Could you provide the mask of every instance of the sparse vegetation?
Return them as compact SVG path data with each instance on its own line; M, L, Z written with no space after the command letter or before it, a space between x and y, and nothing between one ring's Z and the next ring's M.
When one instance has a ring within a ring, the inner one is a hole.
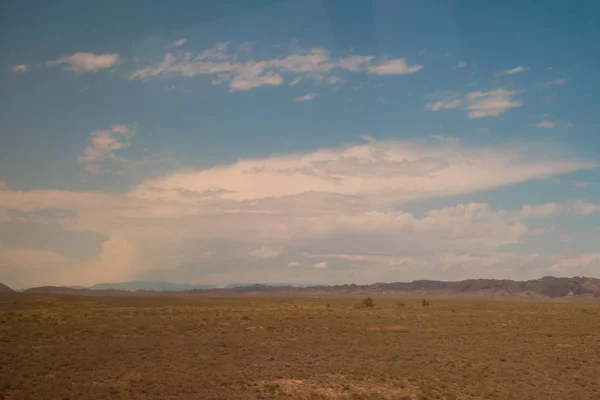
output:
M364 299L363 298L362 304L363 308L373 308L376 306L372 297L368 297Z
M422 307L429 307L430 304L428 300L424 299L421 302Z
M148 400L177 399L405 399L486 400L571 398L585 400L600 399L600 365L596 362L600 349L600 303L588 302L491 301L435 299L435 313L423 311L421 298L402 298L403 310L398 313L398 299L377 297L377 306L366 312L356 308L357 298L330 297L326 300L304 297L264 296L238 296L121 294L111 295L31 294L10 293L0 296L0 399L144 399ZM332 309L323 306L327 300Z

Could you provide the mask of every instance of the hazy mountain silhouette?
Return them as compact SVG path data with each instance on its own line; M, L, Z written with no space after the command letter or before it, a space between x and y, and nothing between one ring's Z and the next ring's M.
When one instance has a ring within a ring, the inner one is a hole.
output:
M14 290L7 286L1 283L0 284L0 293L9 293L14 292Z
M223 289L214 289L218 291L236 293L262 292L267 293L308 293L315 292L337 294L382 294L405 293L438 294L463 294L482 295L556 298L572 296L589 296L600 297L600 279L583 277L561 278L547 276L536 280L522 281L487 279L470 279L461 281L449 282L429 280L420 280L409 282L379 283L367 285L346 284L342 285L297 287L260 284L248 285L230 285Z
M70 293L100 291L145 291L168 292L262 293L296 293L351 294L392 294L397 293L442 294L461 294L526 297L533 298L557 298L575 296L585 296L600 297L600 279L584 277L560 278L547 276L540 279L524 281L485 279L472 279L450 282L427 280L420 280L409 282L379 283L365 285L347 284L343 285L269 284L233 283L223 288L216 288L210 285L200 284L189 284L166 282L148 282L140 281L96 284L87 288L77 287L43 286L28 289L23 292L52 293ZM4 285L0 284L0 292L7 292L13 290Z
M88 288L91 290L106 290L111 289L131 291L136 291L140 290L145 291L175 291L198 290L214 289L214 286L202 284L189 284L181 283L163 282L141 281L133 281L129 282L103 283L93 285Z

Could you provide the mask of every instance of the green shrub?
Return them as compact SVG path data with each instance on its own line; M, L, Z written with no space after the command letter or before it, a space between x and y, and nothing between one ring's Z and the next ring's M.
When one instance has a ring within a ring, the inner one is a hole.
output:
M374 301L372 297L368 297L364 299L363 298L362 304L363 308L374 308L375 306Z
M422 307L428 307L430 305L428 300L424 299L423 299L421 303L422 305Z

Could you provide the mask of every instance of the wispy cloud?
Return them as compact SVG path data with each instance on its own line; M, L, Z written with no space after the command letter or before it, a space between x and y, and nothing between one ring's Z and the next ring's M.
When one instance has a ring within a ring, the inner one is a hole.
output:
M120 60L120 55L116 53L110 54L101 54L97 55L92 53L86 53L80 52L69 56L65 56L53 61L47 61L45 65L52 66L66 64L66 69L77 73L93 72L115 66Z
M488 92L469 92L466 97L468 103L466 107L468 111L467 115L470 118L497 117L508 109L518 107L522 105L522 101L514 100L513 97L519 92L502 89L498 89Z
M557 86L564 85L567 81L566 79L562 78L560 79L552 80L536 84L540 87Z
M230 82L229 86L231 91L243 91L259 87L265 85L277 86L283 84L283 79L281 75L276 74L272 74L260 75L254 74L252 70L246 71L248 72L243 72Z
M341 68L345 70L353 72L357 72L362 71L370 65L374 59L374 56L369 56L353 55L342 59L338 63Z
M570 213L580 215L589 215L596 214L600 213L600 203L592 203L582 200L572 200L565 205L566 213Z
M456 68L463 68L469 65L468 64L467 62L459 62L456 66Z
M441 100L431 103L427 103L426 108L431 110L436 111L444 109L448 109L463 108L463 101L458 98L453 98L449 99Z
M509 75L522 72L529 70L529 68L524 66L518 66L513 68L505 70L495 74L494 76L496 77L505 75Z
M419 64L409 65L405 59L397 59L395 60L387 60L378 65L372 65L368 67L368 72L373 74L382 75L411 74L413 74L421 70L423 66Z
M265 85L281 85L284 81L284 75L292 77L291 85L299 83L299 79L310 78L317 80L325 79L329 83L336 83L340 78L333 74L333 70L343 70L356 73L365 73L381 75L400 75L416 73L424 67L418 64L410 65L405 58L376 60L374 56L353 55L343 58L332 58L327 50L319 48L314 48L307 51L296 51L284 57L259 60L250 59L241 60L243 55L231 53L228 47L228 43L221 43L196 55L188 52L181 56L177 56L171 53L167 53L161 62L155 65L142 68L135 71L130 75L130 79L146 80L156 76L176 74L189 78L202 75L213 75L212 84L228 83L231 91L247 90Z
M180 47L186 44L187 42L187 38L182 38L178 40L171 43L171 45L176 47Z
M426 108L433 111L437 111L447 109L466 109L468 118L497 117L508 109L522 106L522 101L513 99L519 92L503 89L497 89L487 92L470 92L463 96L455 92L445 93L429 96L440 99L426 104Z
M424 198L468 193L562 174L596 166L593 162L562 157L552 158L545 162L538 156L528 154L526 149L519 146L507 148L471 148L437 141L432 144L398 141L379 141L366 137L368 143L336 149L325 149L305 154L296 154L253 160L241 160L237 163L196 172L180 172L145 184L140 187L159 188L166 190L182 189L192 189L196 192L204 192L216 187L227 190L221 197L237 201L281 198L287 196L300 196L306 193L329 193L352 196L356 202L361 196L379 204L395 204ZM547 156L561 151L544 146L543 154Z
M314 99L318 95L315 93L311 93L301 96L295 98L294 101L299 102L309 101Z
M283 253L283 249L281 248L275 248L275 249L265 246L263 246L255 249L249 253L251 256L259 259L264 260L278 257L279 256Z
M584 182L573 182L572 184L575 188L582 189L586 188L590 185L588 183Z
M557 125L555 123L547 120L545 120L538 123L537 126L541 128L546 128L548 129L553 128Z
M25 64L19 64L21 65L16 65L12 67L12 71L15 72L24 72L28 71L28 66Z
M99 130L92 133L89 139L90 144L78 158L78 162L84 165L85 169L92 174L97 175L103 172L102 165L107 162L121 161L119 157L115 155L115 151L122 149L130 145L130 140L135 134L134 130L130 127L123 125L113 125L109 129Z
M327 261L320 261L322 262L315 263L313 266L313 268L318 269L325 269L329 268L329 265Z
M536 205L524 205L519 215L519 216L525 218L547 218L559 215L591 215L600 213L600 203L592 203L582 200L576 199L572 199L563 204L559 203L551 203Z
M298 78L300 77L294 79L290 82L290 86L294 86L298 84L302 81L302 78Z

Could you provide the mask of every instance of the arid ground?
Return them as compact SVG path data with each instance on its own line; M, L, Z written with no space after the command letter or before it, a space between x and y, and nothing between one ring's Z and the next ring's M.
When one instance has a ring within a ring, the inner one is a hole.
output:
M362 298L262 296L223 297L202 295L114 294L93 295L15 294L0 295L0 399L414 399L600 399L600 302L523 302L432 298L428 307L422 306L420 298L374 298L375 308L360 308Z

